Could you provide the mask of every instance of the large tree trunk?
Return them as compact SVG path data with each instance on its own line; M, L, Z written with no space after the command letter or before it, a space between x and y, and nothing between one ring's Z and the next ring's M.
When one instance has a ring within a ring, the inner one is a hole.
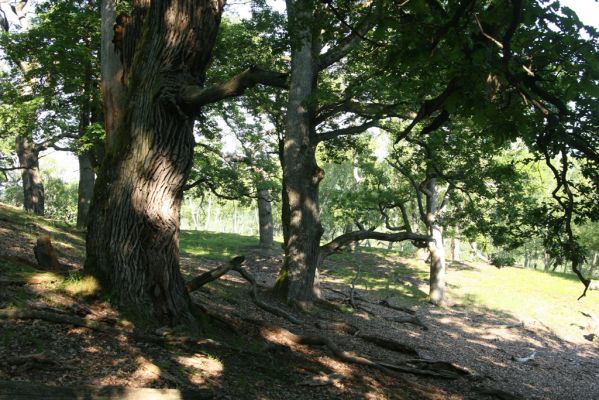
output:
M184 86L201 84L207 68L219 25L223 3L217 0L183 0L179 1L157 0L139 0L134 3L133 15L125 39L125 69L130 71L127 113L119 124L113 140L108 142L107 153L98 175L88 226L86 271L98 277L104 289L109 290L119 302L142 307L150 307L160 322L171 325L183 324L194 329L197 324L191 312L190 299L179 269L179 237L180 211L184 185L191 169L194 144L193 120L178 107L177 100ZM131 67L127 61L134 60ZM126 53L132 47L134 52Z
M28 212L32 212L37 215L44 215L44 209L45 195L43 182L39 167L39 152L28 138L23 136L17 136L16 141L16 152L19 160L19 164L22 169L22 179L24 198L24 209Z
M315 154L317 143L315 139L313 122L315 103L313 94L317 78L315 55L319 53L313 37L313 5L311 1L297 1L287 0L289 28L292 45L292 60L290 88L286 122L286 130L284 142L284 176L286 192L289 204L289 237L285 252L285 260L275 287L291 303L302 306L311 303L319 293L317 278L317 268L319 260L320 239L323 231L320 221L319 197L318 188L324 174L317 164Z
M259 232L260 238L260 246L264 248L272 248L274 243L273 236L273 219L270 195L268 189L260 189L258 192L258 200L257 198L258 206Z

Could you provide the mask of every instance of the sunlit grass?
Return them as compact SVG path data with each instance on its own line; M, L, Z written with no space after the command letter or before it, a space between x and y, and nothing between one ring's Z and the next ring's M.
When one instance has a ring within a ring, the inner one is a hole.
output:
M99 292L100 288L99 282L93 277L88 275L82 276L79 274L73 273L64 279L61 285L61 289L67 293L72 296L78 296L83 297L94 296Z
M590 321L582 312L599 316L599 292L588 292L585 298L577 300L583 289L583 285L572 276L564 274L552 274L528 269L510 268L498 269L488 266L482 266L480 270L470 270L450 271L448 275L449 295L455 301L470 307L482 306L491 309L510 313L516 318L526 322L535 321L548 327L564 336L575 337L580 337L580 332L586 328Z
M182 252L192 256L199 256L208 259L220 261L227 260L235 256L245 254L259 246L259 238L256 236L248 236L226 233L215 233L200 231L181 231L180 245Z

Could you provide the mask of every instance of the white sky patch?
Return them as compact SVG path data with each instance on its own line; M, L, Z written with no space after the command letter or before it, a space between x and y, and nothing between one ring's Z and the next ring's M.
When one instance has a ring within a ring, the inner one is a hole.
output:
M595 26L593 27L599 28L599 1L595 0L561 0L560 3L564 6L571 8L578 16L581 21L586 25Z
M73 154L69 152L57 151L52 149L41 152L39 161L41 170L49 170L63 181L68 183L73 182L77 182L79 179L79 171L78 158Z
M381 161L387 157L389 153L389 149L391 142L390 136L387 132L380 129L373 130L373 140L375 145L375 149L374 153L378 161Z

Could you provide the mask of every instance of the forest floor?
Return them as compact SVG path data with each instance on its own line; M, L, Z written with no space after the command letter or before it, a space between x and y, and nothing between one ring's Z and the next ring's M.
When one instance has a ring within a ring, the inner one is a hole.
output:
M193 293L194 300L203 305L216 318L206 320L201 340L178 340L178 333L155 325L138 310L116 309L108 297L99 294L94 280L81 275L84 246L83 234L69 227L29 215L0 204L0 381L25 382L61 386L85 385L191 389L204 388L209 398L235 399L599 399L599 292L589 292L586 298L576 302L581 287L567 275L512 268L498 270L485 264L467 262L451 264L448 271L448 307L433 307L426 302L426 265L420 261L376 248L332 256L320 274L323 302L307 312L291 311L269 293L283 258L279 249L259 250L256 238L201 232L182 232L182 270L187 279L224 264L235 254L247 256L242 268L257 279L259 300L293 315L295 323L258 307L249 294L250 285L236 272L230 272ZM64 271L39 271L32 250L38 235L51 235ZM375 361L375 366L363 365L365 359ZM343 351L332 352L325 342Z

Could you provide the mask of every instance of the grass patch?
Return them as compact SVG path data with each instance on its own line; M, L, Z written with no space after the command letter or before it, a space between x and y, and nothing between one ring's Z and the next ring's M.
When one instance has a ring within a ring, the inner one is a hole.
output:
M225 261L235 256L245 254L253 250L259 246L259 238L256 236L248 236L226 233L214 233L202 231L182 231L180 238L180 246L183 253L192 256L198 256L207 259L219 261Z
M61 289L71 296L79 297L83 297L83 298L96 296L100 290L100 284L94 277L87 275L82 275L79 273L70 273L62 282Z

